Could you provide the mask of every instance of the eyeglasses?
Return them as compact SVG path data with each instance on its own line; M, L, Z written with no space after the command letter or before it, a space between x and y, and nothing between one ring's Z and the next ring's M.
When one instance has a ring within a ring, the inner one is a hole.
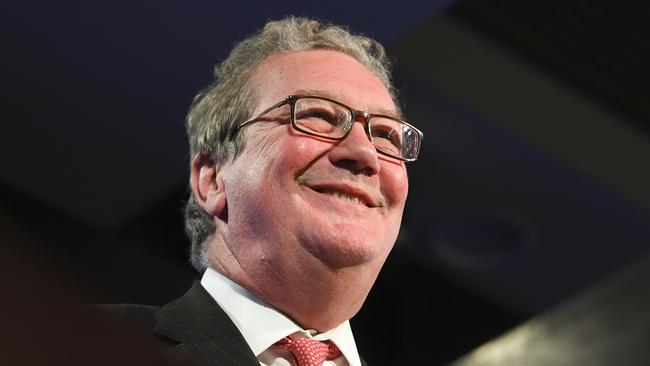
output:
M256 117L240 124L240 128L258 121L263 116L271 111L289 103L291 110L291 124L293 128L303 133L335 141L339 141L345 139L359 116L363 117L365 132L378 152L390 157L403 161L415 161L418 155L423 134L420 130L405 122L390 116L379 114L374 114L354 109L337 101L321 97L297 95L291 95L262 112Z

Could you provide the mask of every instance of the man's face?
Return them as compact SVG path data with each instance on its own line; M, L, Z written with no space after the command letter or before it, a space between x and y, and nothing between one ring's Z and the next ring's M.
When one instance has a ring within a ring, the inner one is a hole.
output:
M241 132L246 134L244 149L235 160L220 167L227 200L227 226L226 241L233 256L244 269L269 267L283 275L309 270L315 266L324 266L333 270L358 266L369 268L368 275L373 281L396 240L408 190L408 180L404 164L378 154L366 135L361 123L356 123L344 141L328 141L293 130L289 123L289 105L269 112L264 120L249 125ZM292 94L316 94L329 97L359 110L395 114L395 106L386 88L370 71L348 55L329 50L311 50L276 55L262 62L250 80L258 98L253 116Z

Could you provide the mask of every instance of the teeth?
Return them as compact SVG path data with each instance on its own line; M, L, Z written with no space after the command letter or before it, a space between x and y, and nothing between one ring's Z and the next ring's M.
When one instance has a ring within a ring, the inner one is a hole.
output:
M348 195L348 194L337 191L327 191L323 193L325 193L329 194L335 197L345 201L352 202L363 205L367 205L365 203L357 197Z

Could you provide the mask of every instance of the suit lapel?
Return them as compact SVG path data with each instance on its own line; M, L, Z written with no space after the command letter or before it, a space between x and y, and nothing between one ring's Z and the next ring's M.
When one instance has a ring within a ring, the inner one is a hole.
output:
M196 366L234 365L241 366L259 366L259 362L236 327L227 315L197 281L188 292L180 298L162 307L159 312L155 332L159 336L175 341L176 345L166 351L174 359L182 364L189 361Z

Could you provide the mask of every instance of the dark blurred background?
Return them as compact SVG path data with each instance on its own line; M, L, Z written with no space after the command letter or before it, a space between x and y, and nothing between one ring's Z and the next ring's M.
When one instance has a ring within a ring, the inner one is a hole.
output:
M193 95L211 81L211 66L225 57L234 44L269 20L289 14L307 15L342 24L384 42L395 63L395 81L404 102L407 119L426 133L421 159L408 167L412 188L400 238L365 306L352 322L361 352L372 365L445 364L528 319L542 313L646 256L650 242L650 71L650 5L643 1L508 1L454 0L385 2L332 0L328 2L107 1L15 1L0 5L3 124L0 136L0 230L4 246L12 254L5 256L6 297L15 293L10 284L22 284L38 292L45 276L86 302L163 304L183 293L198 275L189 265L181 212L187 193L188 156L183 119ZM31 280L20 269L33 268Z

